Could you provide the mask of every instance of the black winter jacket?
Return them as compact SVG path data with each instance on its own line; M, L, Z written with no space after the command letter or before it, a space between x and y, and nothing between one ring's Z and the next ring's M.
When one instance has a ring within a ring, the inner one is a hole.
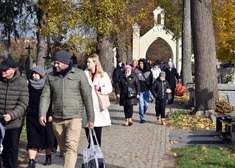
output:
M157 78L154 82L151 87L151 92L156 99L162 99L167 98L167 96L166 89L170 89L170 87L168 81L165 80L161 81L160 78Z
M120 80L116 83L115 87L116 87L117 94L121 95L120 96L120 104L121 106L136 105L138 103L138 99L136 97L134 98L128 98L128 87L135 87L136 89L137 95L141 94L140 93L140 87L139 82L134 73L132 72L127 78L124 73L121 75Z
M177 72L176 68L172 68L171 72L167 67L165 70L164 70L166 74L166 78L165 78L169 83L171 89L174 89L176 86L176 79L180 79L180 77L178 73Z

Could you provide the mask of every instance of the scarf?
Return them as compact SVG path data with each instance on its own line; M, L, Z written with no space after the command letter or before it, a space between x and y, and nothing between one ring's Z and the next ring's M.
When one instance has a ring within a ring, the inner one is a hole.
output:
M45 78L41 78L43 79L29 79L29 81L32 87L38 90L38 89L42 89L44 85L45 81Z
M68 67L66 69L62 70L59 72L56 71L55 68L53 68L56 75L62 75L64 78L68 72L72 69L72 63L70 63Z

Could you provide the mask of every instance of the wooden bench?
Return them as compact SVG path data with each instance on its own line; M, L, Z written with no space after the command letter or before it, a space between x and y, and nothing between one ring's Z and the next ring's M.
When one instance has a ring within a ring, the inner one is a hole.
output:
M216 119L216 131L221 133L222 138L229 139L234 146L235 144L235 121L234 121L231 119L227 119L226 117L222 116L217 116Z

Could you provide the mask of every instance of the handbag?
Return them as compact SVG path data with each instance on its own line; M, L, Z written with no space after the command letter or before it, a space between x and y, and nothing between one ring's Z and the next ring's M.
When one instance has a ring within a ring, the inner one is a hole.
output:
M168 102L172 100L172 96L170 92L169 94L168 92L167 97Z
M136 96L137 95L135 86L131 86L133 87L128 87L128 98L135 98Z
M88 148L89 144L87 146L83 151L83 159L82 168L105 168L105 163L101 149L98 143L96 135L94 129L89 128L89 135L88 139L90 139L90 148ZM94 144L94 142L92 134L93 134L97 143L96 143L97 145Z
M107 109L111 104L109 99L109 95L105 94L100 94L100 92L96 91L97 96L100 110L101 112Z

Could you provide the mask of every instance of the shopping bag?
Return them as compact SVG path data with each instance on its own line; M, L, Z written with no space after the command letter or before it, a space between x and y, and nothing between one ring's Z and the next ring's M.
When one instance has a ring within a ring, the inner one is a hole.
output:
M183 96L184 94L185 88L186 87L182 85L181 81L178 81L178 82L175 89L175 94L178 96Z
M90 148L88 148L89 144L87 146L83 151L83 159L82 168L105 168L105 163L101 149L98 143L96 135L94 129L89 128L89 134L90 144ZM96 142L97 145L94 145L93 135L94 135Z
M98 91L96 92L99 104L99 107L101 112L107 109L111 104L109 99L109 95L105 94L100 94Z
M5 134L6 129L5 126L3 126L0 122L0 155L2 153L3 149L3 145L2 144Z

